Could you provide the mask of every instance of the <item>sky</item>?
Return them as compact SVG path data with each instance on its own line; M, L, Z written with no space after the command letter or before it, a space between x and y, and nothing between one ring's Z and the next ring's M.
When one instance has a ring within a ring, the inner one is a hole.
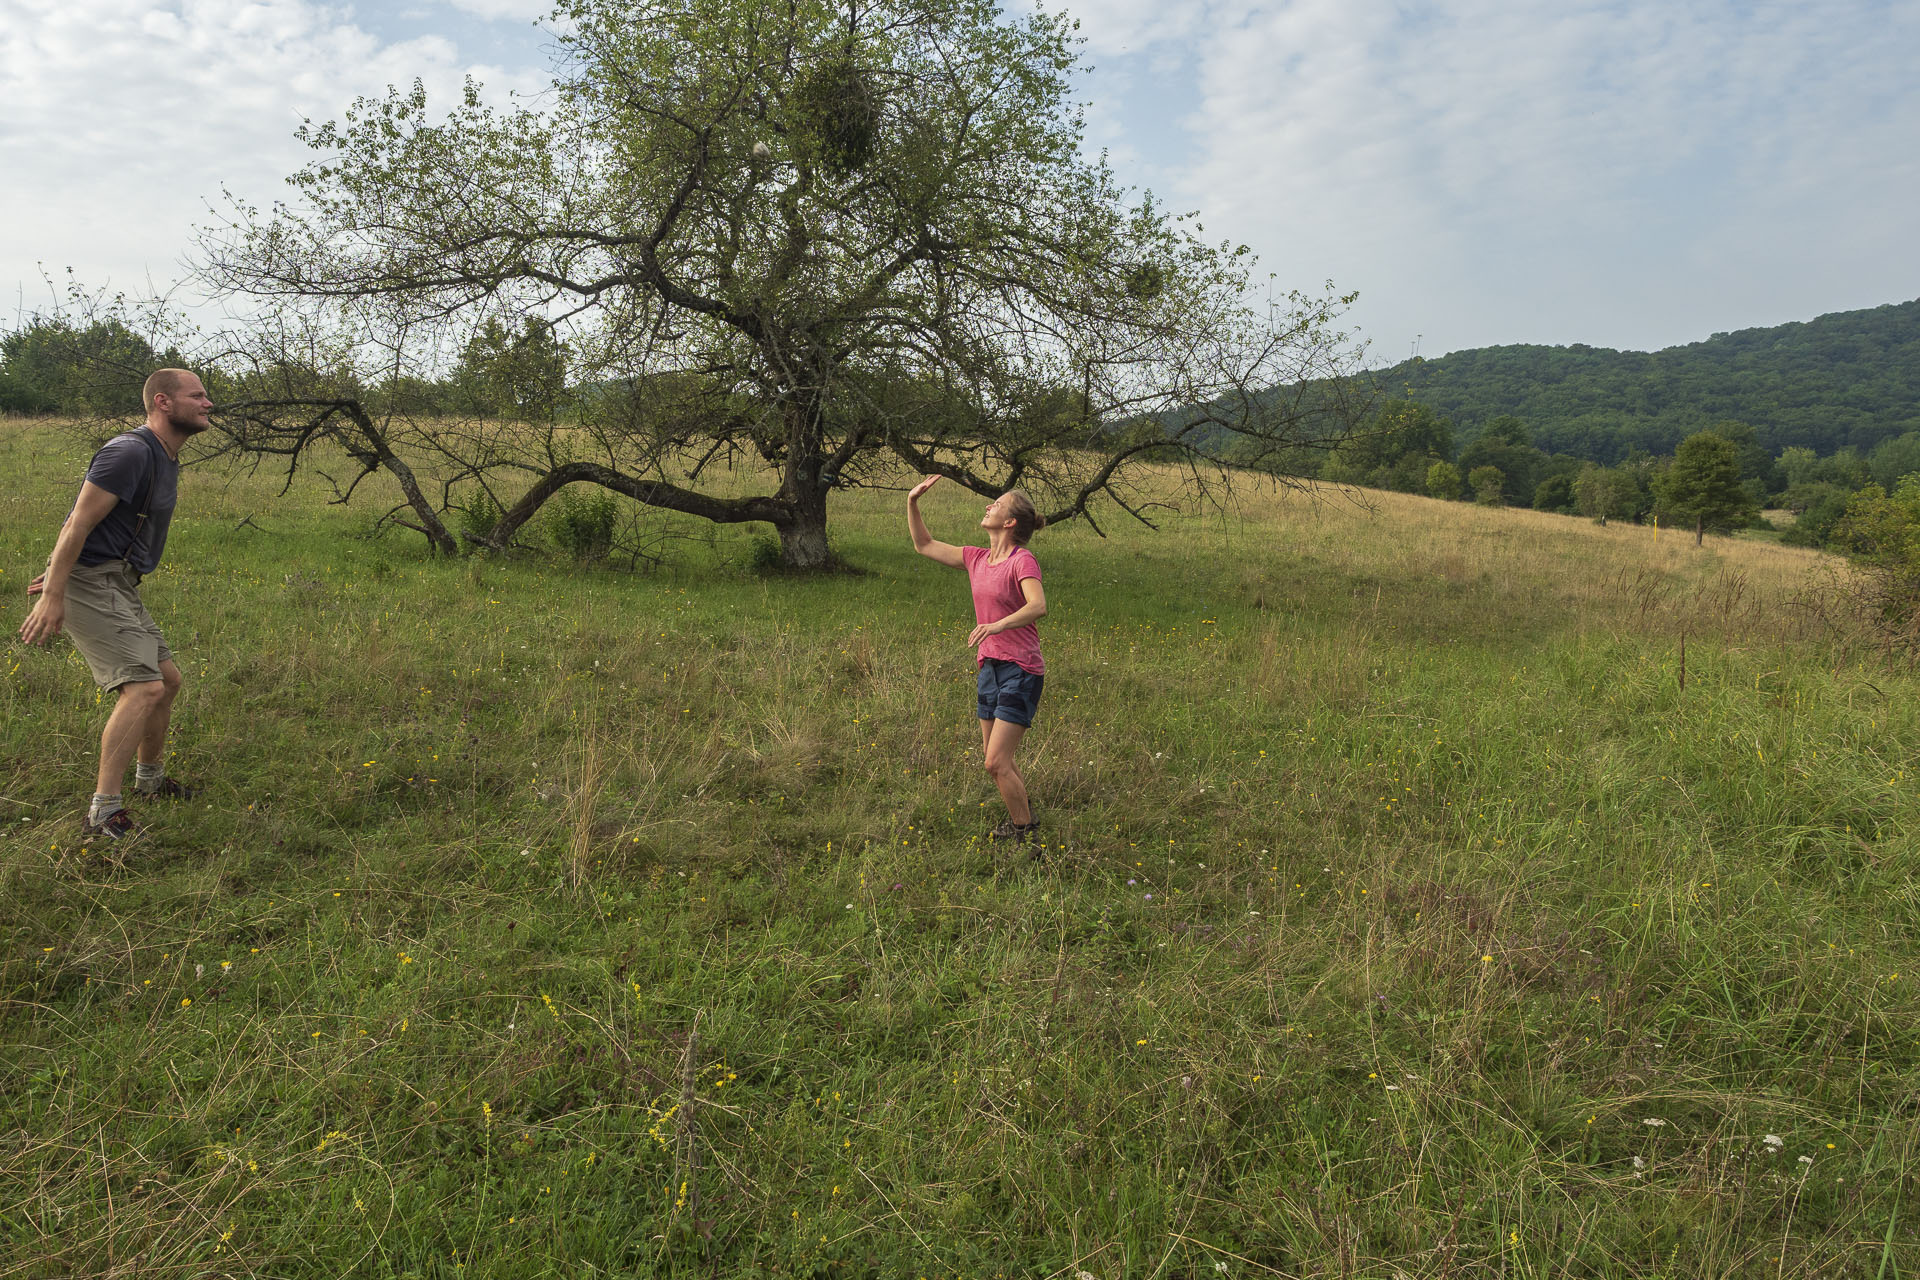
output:
M1087 152L1105 152L1121 180L1178 211L1195 210L1208 238L1250 245L1279 289L1358 291L1348 317L1375 363L1502 343L1586 344L1648 351L1731 331L1920 297L1920 7L1907 0L1447 0L1071 0L1086 53L1077 96L1087 106ZM181 280L195 227L215 221L228 191L259 207L286 195L284 180L308 155L293 134L303 119L336 119L355 96L421 79L434 100L451 102L469 75L497 102L539 95L553 71L545 0L395 0L386 4L285 0L0 0L0 326L52 305L70 277L88 289L143 293Z

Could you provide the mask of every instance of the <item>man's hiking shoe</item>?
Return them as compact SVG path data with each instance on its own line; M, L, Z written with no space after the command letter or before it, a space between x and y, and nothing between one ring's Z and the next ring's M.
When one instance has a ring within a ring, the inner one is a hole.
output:
M100 837L110 841L124 841L133 839L141 833L127 808L119 808L96 824L90 820L83 823L83 830L88 838Z
M1003 822L989 833L988 838L993 843L1016 845L1028 848L1037 859L1042 848L1038 835L1038 821L1018 825L1009 819Z
M199 795L199 789L182 784L171 777L164 777L156 788L144 789L136 786L133 794L142 800L180 802L193 800Z

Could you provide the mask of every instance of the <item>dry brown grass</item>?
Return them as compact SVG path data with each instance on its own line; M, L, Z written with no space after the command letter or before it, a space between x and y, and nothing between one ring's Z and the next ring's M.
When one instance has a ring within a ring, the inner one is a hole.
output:
M1246 573L1256 591L1282 553L1349 584L1360 612L1384 615L1477 613L1483 626L1546 620L1575 633L1701 634L1733 644L1796 641L1822 637L1828 626L1811 606L1844 575L1844 562L1826 553L1751 538L1710 536L1697 547L1690 531L1591 520L1514 508L1489 508L1404 494L1316 485L1294 487L1240 482L1223 517L1190 516L1174 524L1170 532L1193 535L1190 555L1217 557L1224 523L1238 523L1227 539L1242 548L1271 547L1275 555L1248 554Z

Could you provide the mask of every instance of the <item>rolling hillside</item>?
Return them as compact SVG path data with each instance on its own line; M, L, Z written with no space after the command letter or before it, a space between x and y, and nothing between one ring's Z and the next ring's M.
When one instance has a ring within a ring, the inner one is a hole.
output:
M1760 443L1774 453L1796 444L1826 455L1848 445L1866 451L1886 439L1920 428L1920 299L1767 328L1716 334L1707 340L1648 353L1585 346L1512 345L1459 351L1434 359L1412 359L1377 372L1381 393L1425 403L1454 422L1461 442L1471 440L1490 419L1511 413L1528 423L1538 448L1612 464L1636 448L1655 454L1670 453L1681 438L1729 417L1754 425Z

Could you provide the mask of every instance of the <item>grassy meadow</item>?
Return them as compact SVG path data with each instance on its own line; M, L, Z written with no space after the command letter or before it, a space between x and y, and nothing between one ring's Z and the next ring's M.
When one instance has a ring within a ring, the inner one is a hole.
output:
M190 467L164 568L144 590L187 675L169 767L206 791L193 806L139 811L151 830L129 849L80 845L104 705L66 642L29 653L12 638L88 451L50 426L0 423L0 1185L0 1276L937 1277L1920 1277L1920 681L1830 629L1810 603L1838 571L1811 551L1379 494L1364 503L1243 483L1229 508L1170 517L1158 533L1112 521L1045 530L1047 696L1021 755L1048 847L1039 863L997 855L981 836L1003 813L979 763L965 577L913 555L898 492L843 495L833 512L838 551L864 573L807 581L752 573L753 530L647 520L663 563L640 572L574 566L553 552L447 564L405 530L370 535L380 494L330 507L317 484ZM969 542L984 504L942 485L923 504L936 538Z

